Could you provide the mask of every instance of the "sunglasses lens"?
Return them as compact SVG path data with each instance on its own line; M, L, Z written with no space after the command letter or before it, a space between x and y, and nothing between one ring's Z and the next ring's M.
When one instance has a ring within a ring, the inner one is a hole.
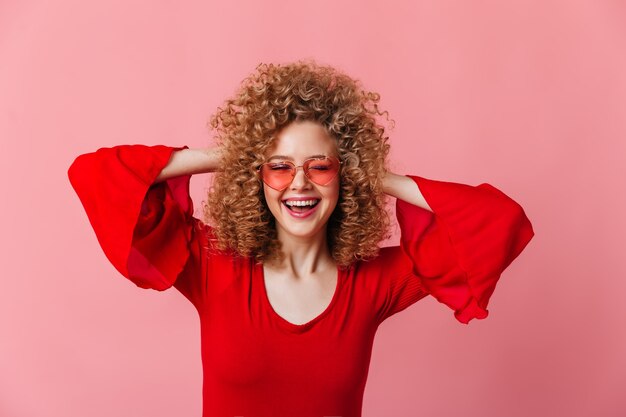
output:
M339 166L336 160L329 158L322 159L310 160L306 162L304 168L311 180L312 181L319 185L326 185L337 175Z
M295 167L293 165L287 162L279 162L275 163L268 163L261 166L261 176L263 181L272 188L279 190L284 188L292 181L293 177L292 171Z

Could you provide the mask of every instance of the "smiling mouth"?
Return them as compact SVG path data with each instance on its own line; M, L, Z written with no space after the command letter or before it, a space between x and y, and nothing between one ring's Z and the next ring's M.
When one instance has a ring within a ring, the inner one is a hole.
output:
M303 213L308 211L314 208L319 204L320 200L317 200L314 204L310 205L309 204L301 206L291 206L287 204L286 205L286 201L283 201L283 203L290 211L298 213Z

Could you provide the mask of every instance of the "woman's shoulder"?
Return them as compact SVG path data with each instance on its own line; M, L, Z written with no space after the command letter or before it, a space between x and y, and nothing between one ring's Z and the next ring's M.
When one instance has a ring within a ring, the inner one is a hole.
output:
M356 261L353 265L356 273L378 274L389 273L396 271L400 269L404 270L412 268L410 261L403 252L400 246L388 246L380 248L377 256L369 259Z

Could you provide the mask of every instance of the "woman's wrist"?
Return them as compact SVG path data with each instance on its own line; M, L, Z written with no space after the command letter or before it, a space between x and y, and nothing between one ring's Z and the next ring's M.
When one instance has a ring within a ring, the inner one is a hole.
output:
M215 172L220 170L220 164L222 156L221 151L223 150L218 146L213 146L205 148L198 149L204 153L207 159L202 166L202 172Z

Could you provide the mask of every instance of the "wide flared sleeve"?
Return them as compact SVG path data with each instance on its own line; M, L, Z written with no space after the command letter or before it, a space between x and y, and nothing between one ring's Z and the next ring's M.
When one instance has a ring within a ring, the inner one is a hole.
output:
M190 242L194 235L198 220L193 217L193 204L189 194L190 174L154 183L157 176L168 162L173 152L189 148L185 146L180 147L133 145L120 145L77 156L68 170L68 177L82 204L100 245L108 259L119 272L139 287L162 291L172 286L188 262ZM188 298L192 298L191 289L187 284L180 286Z
M411 277L405 271L392 280L388 304L395 306L387 312L387 317L428 294L452 309L457 320L466 324L472 319L485 319L488 315L488 302L502 273L522 251L534 235L533 228L523 209L518 203L490 184L484 183L477 186L435 180L413 175L406 175L416 182L426 201L433 211L428 210L399 199L396 203L396 214L401 232L400 248L412 265Z

